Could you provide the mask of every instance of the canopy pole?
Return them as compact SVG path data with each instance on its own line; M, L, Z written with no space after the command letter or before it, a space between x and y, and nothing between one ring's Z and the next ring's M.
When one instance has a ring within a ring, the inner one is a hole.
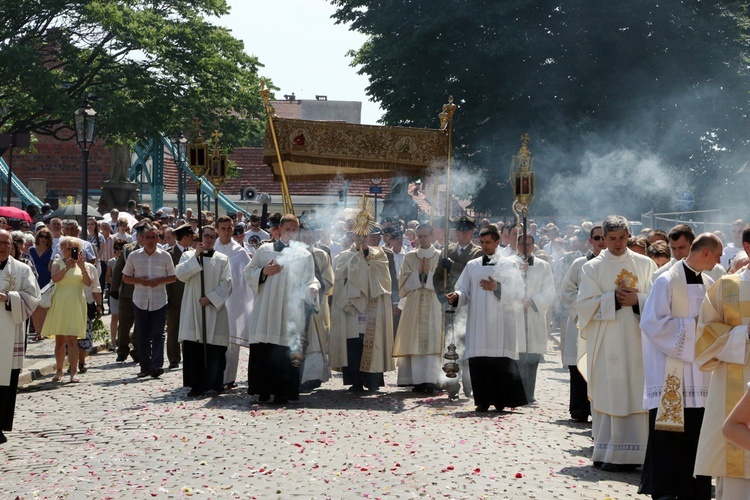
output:
M271 131L280 172L281 176L282 200L283 209L284 213L294 214L294 210L289 190L285 171L273 121L274 111L269 101L270 89L265 86L265 81L261 79L261 88L260 93L263 100L267 115L268 121L268 125Z

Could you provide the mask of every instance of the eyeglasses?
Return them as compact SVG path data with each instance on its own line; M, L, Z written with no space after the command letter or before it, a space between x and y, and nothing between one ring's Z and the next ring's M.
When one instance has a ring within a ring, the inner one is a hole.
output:
M593 238L592 239L596 241L600 241L604 240L604 236L596 235L591 237Z
M12 242L10 241L0 241L0 246L10 246Z
M214 240L218 238L217 237L216 235L208 234L203 234L202 237L208 239Z

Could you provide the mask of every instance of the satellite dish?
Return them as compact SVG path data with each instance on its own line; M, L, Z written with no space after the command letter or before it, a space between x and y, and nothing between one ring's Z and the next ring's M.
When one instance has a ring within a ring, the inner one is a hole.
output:
M272 201L272 196L267 193L258 193L255 199L256 202L267 205L271 203Z
M248 186L248 187L243 188L241 192L241 199L247 201L253 201L255 200L257 196L257 192L255 188L253 187Z

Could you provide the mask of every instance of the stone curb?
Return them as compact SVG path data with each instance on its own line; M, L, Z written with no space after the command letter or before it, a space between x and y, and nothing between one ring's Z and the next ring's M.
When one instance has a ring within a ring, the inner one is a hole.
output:
M56 370L56 362L53 354L47 359L40 361L28 366L24 366L19 376L19 387L23 387L35 381L54 374ZM108 343L101 343L93 346L89 352L98 353L107 349L108 349ZM66 367L67 365L67 358L66 360Z

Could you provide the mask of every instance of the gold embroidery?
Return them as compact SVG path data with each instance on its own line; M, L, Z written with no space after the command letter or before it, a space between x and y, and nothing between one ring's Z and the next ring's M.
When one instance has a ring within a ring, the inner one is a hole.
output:
M684 427L682 398L681 394L682 388L682 383L679 377L672 374L668 374L665 379L665 383L662 391L661 404L659 414L656 419L655 429L659 430L682 430ZM658 425L663 421L666 425Z
M637 276L633 273L623 268L618 275L615 281L615 286L621 286L629 288L637 288L638 280Z
M10 267L9 266L4 278L6 282L7 286L3 289L5 293L6 292L17 289L16 288L16 280L10 269Z
M366 309L366 322L362 357L360 367L361 371L370 373L373 359L375 336L376 322L378 303L377 299L373 300L369 300Z

